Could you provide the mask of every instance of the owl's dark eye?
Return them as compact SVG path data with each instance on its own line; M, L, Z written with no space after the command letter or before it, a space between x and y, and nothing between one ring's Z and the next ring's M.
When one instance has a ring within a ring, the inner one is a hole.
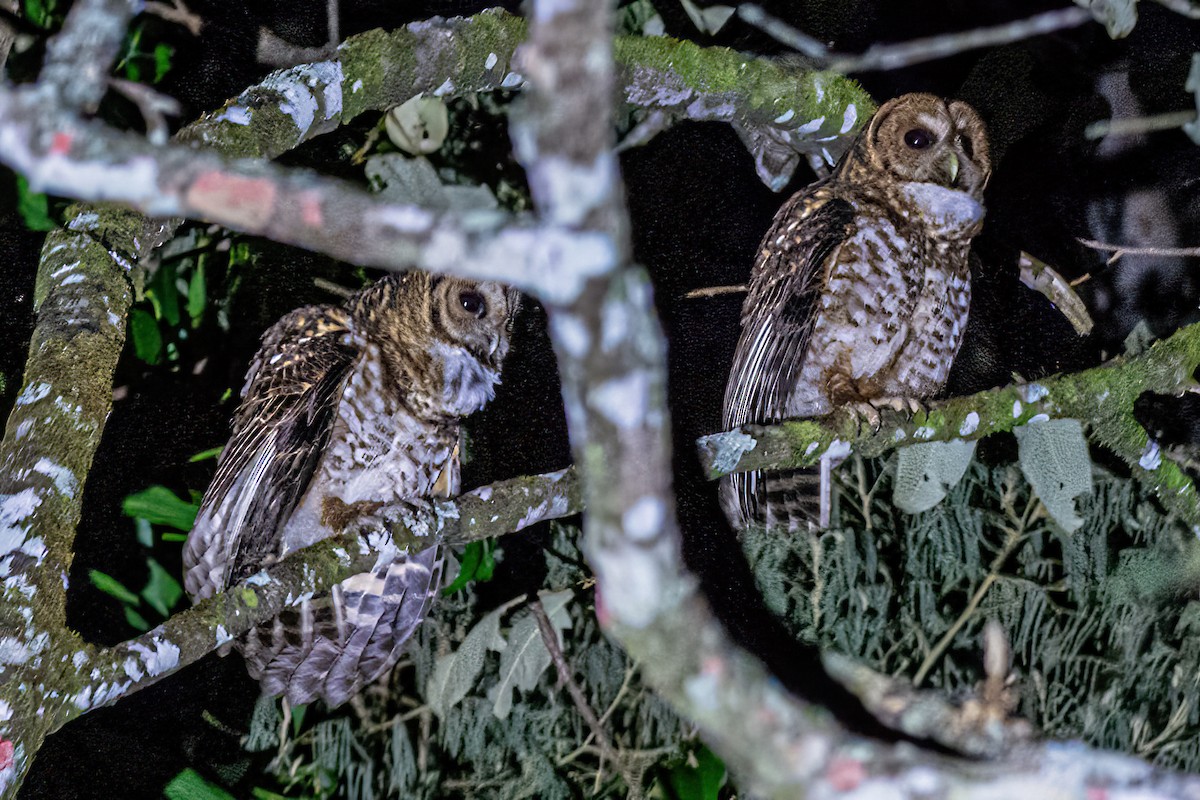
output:
M487 305L483 296L478 292L471 290L465 290L459 293L458 300L465 312L470 315L480 319L485 316L487 309Z
M905 144L910 148L919 150L927 148L934 142L934 135L925 129L917 128L908 130L904 135Z

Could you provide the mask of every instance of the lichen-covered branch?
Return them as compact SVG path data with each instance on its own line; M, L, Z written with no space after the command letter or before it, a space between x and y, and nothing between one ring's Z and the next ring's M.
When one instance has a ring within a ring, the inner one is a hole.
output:
M177 614L146 634L112 648L94 648L63 629L62 619L45 627L52 635L40 637L43 644L28 667L28 676L37 680L22 691L17 688L17 677L27 673L0 673L8 680L0 683L0 738L14 745L9 763L0 762L0 794L16 786L40 740L71 720L150 685L197 660L259 624L269 621L284 607L321 592L355 574L370 570L380 556L378 548L425 549L433 540L455 545L515 532L542 521L564 517L582 511L581 493L572 468L555 472L502 481L435 504L433 515L415 525L421 535L399 525L387 538L365 540L352 532L330 538L293 554L235 586ZM0 641L7 656L17 652L7 639ZM4 609L19 617L19 608L6 602Z
M1015 385L936 403L929 410L910 417L883 411L884 423L877 432L841 412L819 420L801 420L766 426L753 426L703 437L698 443L701 460L711 478L739 471L813 465L829 449L845 450L847 445L865 456L877 455L907 442L973 439L1051 418L1074 418L1086 424L1090 437L1114 452L1128 464L1135 476L1152 487L1165 506L1200 527L1200 504L1195 485L1176 463L1165 457L1133 415L1134 402L1143 393L1177 394L1196 387L1194 375L1200 363L1200 324L1193 324L1154 344L1145 353L1131 358L1118 358L1102 366L1076 373L1055 376L1035 383Z

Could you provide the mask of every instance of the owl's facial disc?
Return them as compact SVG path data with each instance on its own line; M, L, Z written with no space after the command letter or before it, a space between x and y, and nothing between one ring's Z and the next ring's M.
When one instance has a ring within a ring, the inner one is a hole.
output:
M883 167L903 182L928 183L969 194L977 200L981 198L990 172L986 131L981 120L971 107L959 101L947 102L933 95L908 94L884 104L873 119L867 133L871 150Z
M455 415L464 416L483 407L493 396L502 363L508 351L510 335L519 295L496 283L445 279L435 289L432 321L437 337L429 350L442 383L440 394L445 411Z

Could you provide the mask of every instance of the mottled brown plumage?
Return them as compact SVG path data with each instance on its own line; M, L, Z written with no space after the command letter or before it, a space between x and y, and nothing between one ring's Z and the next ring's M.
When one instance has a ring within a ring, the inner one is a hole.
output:
M982 122L969 106L924 94L908 94L882 105L832 175L793 196L780 210L761 244L742 314L742 329L725 395L724 424L728 429L751 423L823 415L842 405L882 404L897 399L925 399L942 389L965 330L970 297L968 250L983 221L982 195L990 170L987 136ZM736 526L756 521L793 528L815 518L811 473L791 472L735 475L721 482L722 505Z
M373 539L388 520L407 519L434 494L458 494L457 447L460 418L479 409L492 397L507 348L518 296L496 284L470 282L412 272L386 278L355 294L344 307L312 306L289 313L267 332L250 368L233 429L184 551L185 588L196 601L247 578L288 553L352 526ZM267 694L285 694L292 703L307 703L318 696L335 706L393 665L438 588L442 562L437 546L414 554L391 551L369 572L349 578L324 597L304 598L236 643ZM391 548L386 537L372 542Z

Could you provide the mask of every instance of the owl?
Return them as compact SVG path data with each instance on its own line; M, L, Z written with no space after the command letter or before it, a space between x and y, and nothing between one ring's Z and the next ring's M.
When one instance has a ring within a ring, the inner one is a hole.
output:
M427 497L459 493L457 449L461 419L483 407L492 398L508 348L519 295L495 283L478 283L411 272L384 278L351 297L344 306L311 306L289 313L267 331L249 370L232 431L184 549L185 589L196 602L237 583L293 551L350 528L366 534L429 505ZM443 560L436 546L417 553L401 555L336 585L328 595L304 599L235 643L267 694L284 694L293 705L320 698L332 706L342 703L393 665L439 587Z
M823 415L846 405L877 422L879 406L910 406L941 391L965 331L970 300L969 247L984 222L982 195L991 171L986 127L970 105L925 94L907 94L881 106L831 175L796 194L780 209L761 244L742 311L741 332L725 394L722 420L727 430L747 424ZM828 525L828 463L824 461L821 492L814 491L819 478L810 471L735 474L723 480L719 491L723 508L737 528L755 522L794 530L810 522Z

